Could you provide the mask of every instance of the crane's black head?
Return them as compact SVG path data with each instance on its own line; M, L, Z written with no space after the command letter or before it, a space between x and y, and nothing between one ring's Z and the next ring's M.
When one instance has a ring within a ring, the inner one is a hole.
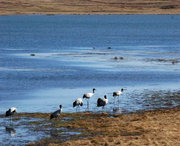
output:
M105 95L104 94L104 98L107 99L107 96Z
M84 93L83 98L83 99L87 97L86 96Z
M59 105L60 109L62 109L62 105Z
M93 93L94 93L96 89L94 87L93 89Z
M122 88L121 91L122 92L125 90Z

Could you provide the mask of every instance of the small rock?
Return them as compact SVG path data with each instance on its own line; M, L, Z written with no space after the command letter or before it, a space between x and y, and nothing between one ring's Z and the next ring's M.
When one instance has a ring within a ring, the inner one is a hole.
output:
M123 60L125 58L121 56L121 57L118 58L121 60Z
M29 55L31 56L35 56L35 54L33 53L31 54Z
M173 60L172 63L173 64L178 63L178 61L177 60Z
M103 145L105 146L109 146L109 144L107 142Z
M116 56L113 58L116 60L119 58Z
M112 49L112 47L108 47L107 49Z

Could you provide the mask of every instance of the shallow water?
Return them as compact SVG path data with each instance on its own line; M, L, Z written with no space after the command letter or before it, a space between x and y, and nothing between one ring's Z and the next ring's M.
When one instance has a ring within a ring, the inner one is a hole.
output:
M21 119L16 121L16 120L11 121L10 118L0 118L0 137L1 145L27 145L25 144L32 142L30 141L35 141L42 138L49 136L50 135L45 135L43 132L39 131L34 131L33 129L33 125L28 124L28 122L32 122L34 121L41 120L43 119L33 118L28 118L24 117L26 118L21 118Z

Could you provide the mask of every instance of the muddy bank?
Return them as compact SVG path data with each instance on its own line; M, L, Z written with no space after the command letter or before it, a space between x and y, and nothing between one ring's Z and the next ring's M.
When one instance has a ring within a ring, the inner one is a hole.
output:
M167 109L150 111L142 111L134 113L129 114L125 114L91 113L64 113L57 119L49 120L50 113L20 113L16 115L13 119L12 124L10 128L6 126L6 137L8 132L11 137L17 138L15 142L12 138L7 141L12 142L15 144L27 144L31 146L36 145L174 145L172 146L180 145L179 134L180 136L180 106L171 109ZM25 139L21 134L18 138L19 133L25 133L30 139ZM22 130L17 130L19 126ZM3 117L1 114L1 120ZM1 122L2 127L3 122ZM36 136L37 138L32 137Z
M179 137L180 133L180 106L175 108L166 110L156 111L151 111L139 113L136 113L128 115L118 115L114 117L109 116L105 114L97 115L96 116L92 114L87 116L88 115L82 115L86 117L85 119L77 119L68 126L72 128L84 129L89 135L88 137L79 139L72 139L60 144L63 145L175 145L179 145L180 143ZM58 142L45 139L47 140L38 141L38 144L54 143L58 144Z
M105 113L99 114L84 113L66 114L62 114L59 120L54 120L50 121L50 126L44 126L46 127L57 128L54 132L51 128L52 132L50 137L43 139L37 142L33 142L28 145L43 144L49 144L72 145L132 145L156 145L154 144L161 145L179 145L180 143L179 137L180 133L180 106L177 107L172 109L168 109L156 111L150 111L137 113L133 113L128 115L110 115ZM49 114L38 115L36 114L31 114L27 116L36 117L44 117L48 118ZM66 130L67 135L65 137L63 134L63 130ZM39 124L35 122L31 124ZM75 133L71 135L72 131Z
M24 0L16 0L12 1L8 0L1 0L0 3L0 14L2 15L23 14L46 14L50 16L56 14L180 14L180 4L177 2L168 0L164 1L160 0L161 1L151 0L146 1L140 0L133 1L127 0L129 1L125 0L119 2L115 0L108 1L106 0L99 0L95 1L91 0L85 1L75 1L77 0L69 1L65 1L61 0L57 1L49 0L41 1L43 0L35 0L37 1L31 0L28 1Z
M179 100L180 95L180 91L162 91L157 92L151 91L143 92L142 95L137 94L140 99L136 100L140 104L142 99L142 105L144 110L134 110L134 112L124 112L120 114L114 113L109 111L108 113L100 111L98 113L93 111L92 112L70 113L62 113L58 119L50 120L50 113L19 113L15 115L12 119L4 117L4 115L0 115L0 140L6 145L13 145L11 144L19 145L23 144L36 145L47 145L51 144L66 145L136 145L134 144L143 145L179 145L180 143L178 139L180 132L180 105ZM137 96L135 92L133 96Z

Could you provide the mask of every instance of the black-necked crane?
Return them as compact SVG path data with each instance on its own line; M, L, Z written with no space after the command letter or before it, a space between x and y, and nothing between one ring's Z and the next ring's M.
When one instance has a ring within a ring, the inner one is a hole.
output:
M17 114L17 108L13 107L10 108L10 109L6 111L5 116L5 117L9 117L10 115L12 121L12 117L16 112Z
M97 107L102 107L104 110L104 107L108 102L107 96L105 95L104 94L104 98L98 98L97 103Z
M93 88L92 90L94 91L91 93L87 93L83 95L83 100L85 98L87 101L87 107L89 110L89 99L95 94L95 90L97 89Z
M60 109L54 112L50 115L50 119L57 118L58 118L58 117L62 112L62 105L59 106Z
M83 106L83 102L82 98L77 98L73 103L73 107L76 107L76 111L77 113L77 108L80 108L78 107Z
M122 95L122 94L124 90L123 87L121 90L113 92L114 102L115 105L115 99L118 95L118 105L119 103L119 96Z

